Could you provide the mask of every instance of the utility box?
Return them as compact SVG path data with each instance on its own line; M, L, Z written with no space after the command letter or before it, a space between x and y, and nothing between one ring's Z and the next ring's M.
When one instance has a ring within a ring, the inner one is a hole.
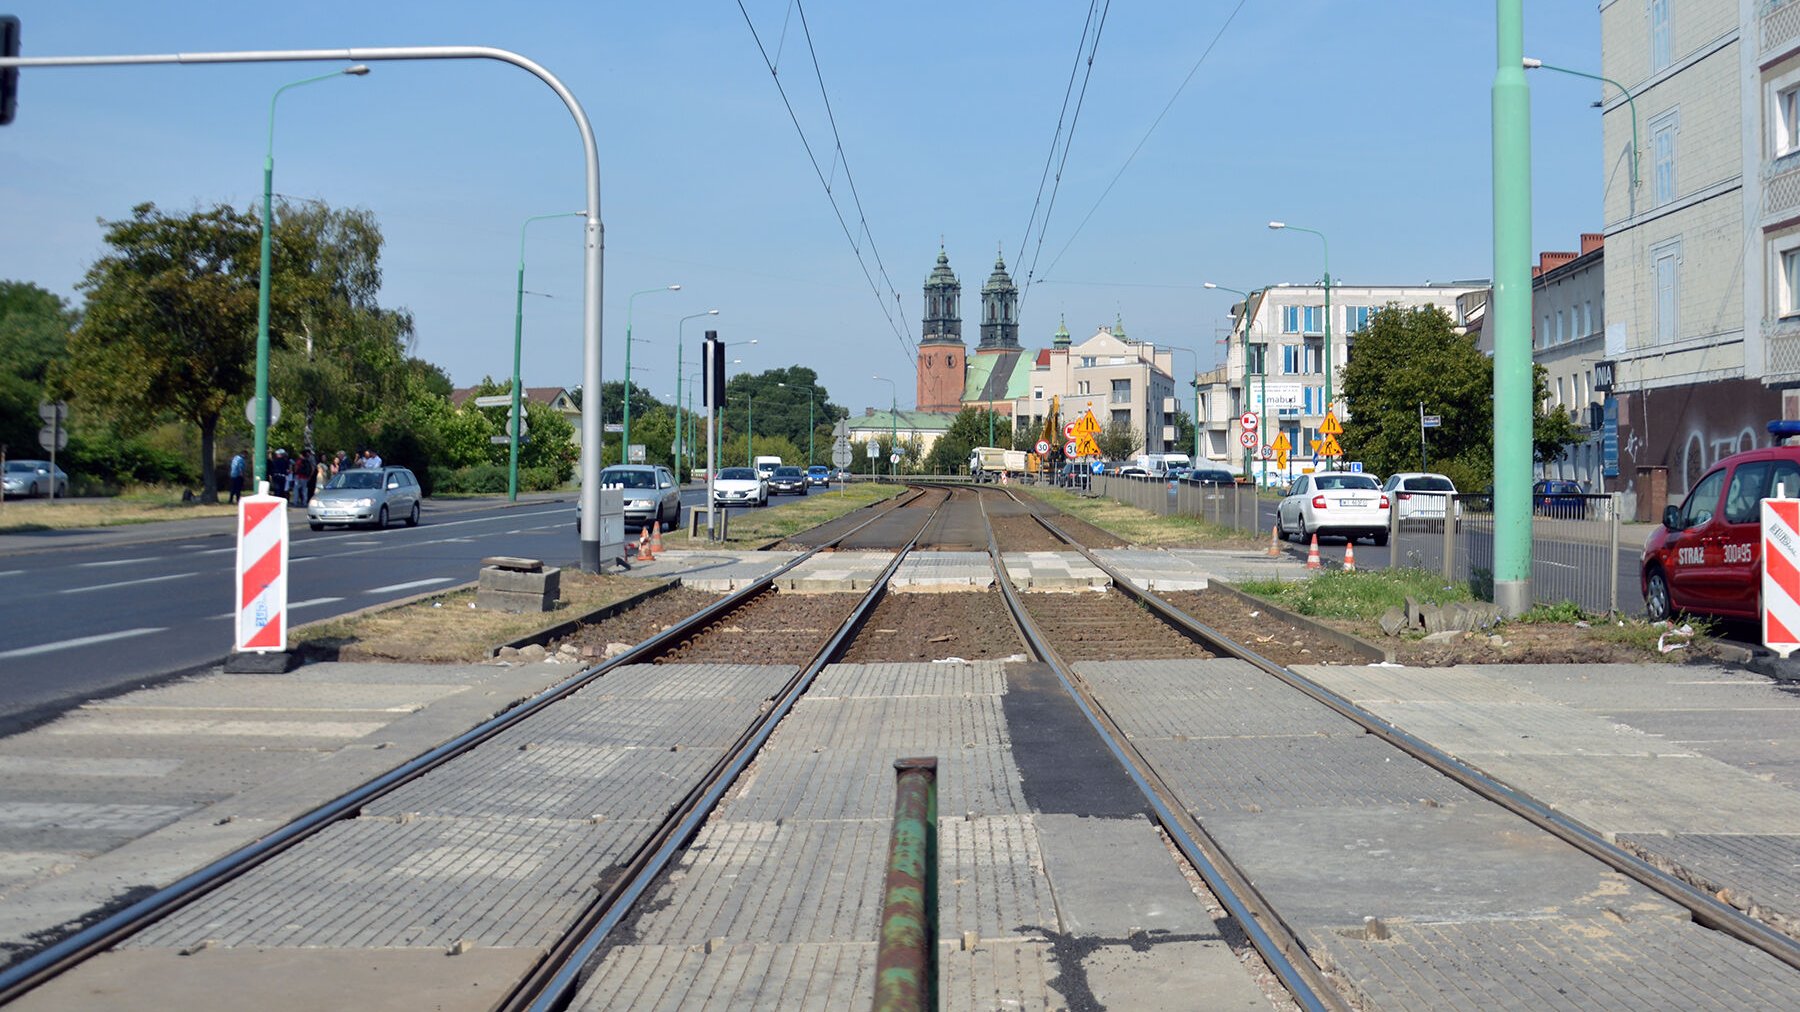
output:
M619 565L625 554L626 536L625 519L623 509L623 489L603 489L599 491L600 515L597 530L599 545L599 557L604 567L611 565Z
M1664 506L1668 503L1668 466L1653 465L1636 467L1636 490L1637 498L1635 516L1636 522L1660 522Z
M560 568L545 567L540 560L514 557L490 557L485 559L478 580L476 606L483 609L520 613L552 611L560 597Z

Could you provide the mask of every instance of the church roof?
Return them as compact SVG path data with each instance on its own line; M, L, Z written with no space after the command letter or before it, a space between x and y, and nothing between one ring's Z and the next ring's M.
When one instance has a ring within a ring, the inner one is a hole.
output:
M1003 256L998 254L994 268L982 289L984 293L1008 291L1015 291L1016 288L1006 269Z
M903 433L920 432L946 432L956 417L955 413L908 411L877 411L848 419L848 430L867 432L881 432L898 431Z
M968 361L962 400L966 403L973 402L983 403L1017 399L1026 395L1029 388L1029 377L1036 360L1035 355L1028 355L1021 349L1012 349L1001 352L975 355Z
M946 252L941 245L935 266L926 279L926 287L958 287L959 283L954 273L949 266Z

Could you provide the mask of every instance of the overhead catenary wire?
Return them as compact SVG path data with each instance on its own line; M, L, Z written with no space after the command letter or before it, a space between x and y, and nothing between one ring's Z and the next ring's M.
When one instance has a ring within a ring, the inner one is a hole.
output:
M1020 311L1034 279L1037 264L1041 256L1043 242L1072 144L1076 125L1085 102L1085 96L1092 73L1094 61L1110 4L1108 0L1100 10L1097 24L1094 17L1094 4L1090 3L1089 18L1084 26L1081 43L1086 44L1089 24L1093 26L1093 42L1088 48L1086 60L1086 71L1082 78L1081 90L1076 98L1074 113L1070 118L1067 136L1062 138L1062 150L1051 186L1050 198L1038 229L1038 236L1030 268L1024 270L1024 281L1020 291ZM1081 67L1081 44L1077 45L1076 65L1071 71L1070 82L1072 87L1075 71ZM1050 158L1055 158L1057 138L1061 136L1062 119L1060 114L1057 133L1052 142ZM1030 239L1030 223L1018 259L1018 265L1023 268L1024 246ZM1068 105L1068 92L1066 89L1064 103L1065 112ZM1042 196L1043 182L1041 178L1039 195ZM1034 202L1033 219L1037 216ZM1050 166L1047 158L1046 173Z
M1158 114L1132 151L1048 267L1046 273L1054 269L1121 178L1183 92L1248 1L1239 0L1163 108Z
M906 354L909 369L917 357L916 348L888 305L882 286L876 279L877 273L894 298L896 309L900 306L900 296L890 279L878 250L852 176L830 104L803 8L797 0L793 4L799 15L825 106L834 146L832 173L829 178L822 166L780 78L776 67L742 1L738 0L738 5L811 163L881 311ZM832 186L839 163L843 165L845 178L850 188L859 227L856 232L851 229ZM866 238L870 256L875 259L876 269L872 274L858 235Z
M1033 229L1037 226L1039 209L1042 204L1045 189L1050 179L1052 165L1056 163L1058 147L1062 144L1064 126L1077 75L1081 69L1083 52L1087 49L1087 41L1094 22L1099 0L1090 0L1090 5L1075 52L1056 126L1041 174L1039 185L1025 231L1021 239L1014 263L1022 265L1025 250L1029 243ZM1091 55L1088 61L1091 69Z

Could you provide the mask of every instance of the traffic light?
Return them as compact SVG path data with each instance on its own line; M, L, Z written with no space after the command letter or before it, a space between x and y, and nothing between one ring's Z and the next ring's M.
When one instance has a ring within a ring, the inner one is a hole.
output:
M0 68L0 125L10 124L15 116L18 81L18 67ZM20 49L20 21L16 16L0 15L0 57L9 58L18 57Z

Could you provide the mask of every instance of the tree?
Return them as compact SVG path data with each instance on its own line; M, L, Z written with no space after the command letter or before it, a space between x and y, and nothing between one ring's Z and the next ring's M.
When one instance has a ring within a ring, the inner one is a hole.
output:
M223 413L237 405L253 385L261 227L255 218L223 204L178 217L164 214L151 203L137 205L128 219L105 223L105 241L113 250L93 264L80 286L89 298L84 318L69 343L71 378L84 399L105 407L128 425L144 423L169 410L200 429L203 501L217 501L217 478L213 466L215 434Z
M830 403L826 389L819 385L816 372L809 367L795 365L754 374L742 373L731 376L727 382L728 402L740 420L746 395L754 398L755 427L759 440L764 434L783 436L803 451L798 459L804 459L808 439L809 399L815 446L821 442L827 450L830 445L830 428L835 421L848 417L848 410Z
M1010 446L1012 442L1012 421L982 408L970 406L962 409L942 436L934 443L925 463L925 470L931 473L944 474L957 473L967 468L972 449L977 446ZM992 424L993 441L989 442L990 420Z
M1477 348L1475 336L1454 333L1449 315L1436 307L1404 308L1390 305L1371 316L1368 328L1356 336L1353 352L1342 374L1342 389L1350 416L1340 441L1347 457L1360 459L1371 472L1385 474L1416 469L1420 459L1420 410L1441 417L1440 427L1428 431L1426 449L1429 467L1450 477L1461 488L1478 488L1492 480L1493 457L1492 360ZM1581 438L1578 428L1560 411L1546 413L1541 406L1546 396L1545 371L1534 366L1534 456L1541 462L1557 458L1567 444Z
M52 365L64 356L69 336L79 319L62 298L32 283L0 280L0 444L8 445L13 456L30 455L37 445L37 434L41 424L36 405L59 392L48 389Z
M1176 438L1174 444L1167 449L1173 452L1193 453L1196 443L1197 429L1193 418L1181 409L1177 409L1173 419L1173 424L1176 430ZM1199 459L1194 459L1194 465L1199 466Z
M1139 430L1125 422L1115 421L1106 426L1095 438L1102 456L1109 460L1119 461L1130 457L1144 442L1142 434Z

